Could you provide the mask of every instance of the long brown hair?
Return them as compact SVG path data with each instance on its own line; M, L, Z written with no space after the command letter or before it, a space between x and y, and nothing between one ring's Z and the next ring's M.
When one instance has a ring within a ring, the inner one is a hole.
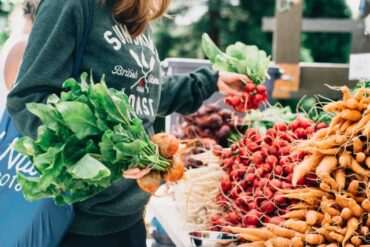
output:
M144 32L148 25L150 21L157 19L165 14L167 10L171 0L97 0L102 3L110 2L114 2L113 13L113 18L121 24L125 24L133 37L136 37Z

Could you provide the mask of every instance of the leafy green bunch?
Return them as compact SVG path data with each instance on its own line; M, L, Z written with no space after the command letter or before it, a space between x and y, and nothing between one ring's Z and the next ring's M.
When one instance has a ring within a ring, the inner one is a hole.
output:
M26 199L33 201L48 197L53 198L57 204L70 204L87 199L107 188L115 181L122 178L122 170L133 168L145 168L150 167L153 171L165 172L170 166L170 161L160 156L156 145L152 143L146 133L142 122L129 104L128 97L123 91L108 88L103 77L100 83L95 84L91 77L88 85L86 72L81 77L81 84L74 79L70 79L64 82L63 87L68 90L59 96L54 94L50 96L45 104L31 103L27 105L27 109L41 120L42 124L38 129L35 141L29 137L23 137L14 146L17 151L28 156L40 176L36 177L26 177L18 172L18 179Z
M257 46L249 46L242 43L238 42L233 45L228 46L225 53L220 50L211 39L208 34L204 34L202 38L202 47L205 54L210 60L213 64L213 68L216 70L234 72L247 75L256 85L263 84L265 80L270 62L270 57L266 53L266 52L258 49Z

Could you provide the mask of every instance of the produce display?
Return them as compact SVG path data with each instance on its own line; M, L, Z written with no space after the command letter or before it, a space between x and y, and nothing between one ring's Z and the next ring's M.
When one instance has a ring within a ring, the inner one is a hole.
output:
M283 221L283 216L295 201L285 197L281 190L290 189L297 185L316 186L316 176L309 175L301 178L293 186L292 182L293 176L293 169L303 160L307 153L296 149L295 141L304 140L310 137L318 130L327 126L326 124L315 124L312 120L299 118L292 122L289 125L282 123L275 124L273 128L267 130L266 135L260 135L255 129L248 129L244 135L242 140L232 145L230 149L218 150L214 151L220 155L222 162L222 166L227 174L222 180L220 193L217 197L217 201L222 207L222 212L217 214L212 217L212 222L214 226L211 230L218 230L227 231L226 226L258 227L265 223L272 223L277 224Z
M242 124L240 125L245 125L256 130L261 134L264 135L268 129L273 128L276 123L281 123L288 124L294 121L300 114L293 113L290 107L282 107L278 105L274 105L263 110L264 111L256 110L252 110L246 114L243 118Z
M228 140L231 135L233 130L235 130L235 125L232 119L232 114L233 114L230 110L224 109L217 105L213 104L207 104L209 105L204 105L196 112L190 115L183 117L183 121L180 128L177 132L177 136L182 139L192 139L201 138L212 139L218 144L226 147L228 144Z
M233 45L228 46L225 52L222 52L214 43L207 34L204 34L202 40L203 51L212 63L215 70L222 71L236 72L237 73L247 75L253 83L245 82L244 87L240 95L231 94L225 97L225 103L230 106L232 106L235 111L244 113L249 111L251 109L258 109L259 105L267 100L267 92L266 87L262 85L265 81L270 62L270 58L264 51L260 50L255 46L249 46L242 43L238 42Z
M177 206L185 221L190 225L187 227L193 231L207 229L211 226L210 219L213 214L220 211L220 207L216 202L216 197L219 191L219 184L225 173L218 164L213 164L211 163L197 169L191 169L184 175L184 179L179 182L175 187L175 198Z
M246 246L367 246L370 241L369 231L370 219L368 215L370 211L369 190L370 165L368 140L370 136L370 114L369 110L370 98L370 90L364 87L359 88L352 92L346 87L340 87L344 97L341 101L333 102L324 107L325 111L335 113L335 116L328 127L320 130L307 140L297 145L298 149L310 154L305 160L295 167L292 178L293 186L298 184L300 180L312 174L316 175L319 185L315 188L311 187L287 189L281 190L284 198L298 201L284 217L284 220L279 225L265 224L263 228L256 229L238 228L229 228L234 232L240 233L252 243L243 245ZM247 237L253 235L254 239Z
M87 84L87 74L82 74L80 83L73 79L67 80L62 86L69 90L62 93L60 97L53 95L49 97L46 104L29 103L26 108L41 120L42 124L39 128L35 140L29 137L24 137L15 144L15 149L19 152L28 156L38 172L40 177L26 177L22 174L18 173L18 180L27 199L32 201L47 197L54 198L57 204L70 204L87 199L107 188L115 181L122 178L122 170L127 170L133 168L150 168L152 172L137 182L144 191L154 193L159 186L161 178L166 181L174 182L181 179L184 171L183 162L176 154L179 147L179 142L176 137L168 134L162 133L149 138L144 129L143 124L129 104L127 95L120 91L108 89L103 79L98 83Z

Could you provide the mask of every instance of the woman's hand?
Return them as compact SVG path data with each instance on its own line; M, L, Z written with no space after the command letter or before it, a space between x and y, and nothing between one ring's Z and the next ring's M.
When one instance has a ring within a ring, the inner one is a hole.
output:
M221 71L220 73L219 71L219 78L217 82L218 90L221 93L225 95L230 95L228 94L233 93L237 95L241 94L242 89L244 84L248 83L252 83L252 82L248 76L241 74Z
M131 169L123 172L123 177L127 179L139 179L150 173L151 169L149 168L144 169L134 168L136 169Z

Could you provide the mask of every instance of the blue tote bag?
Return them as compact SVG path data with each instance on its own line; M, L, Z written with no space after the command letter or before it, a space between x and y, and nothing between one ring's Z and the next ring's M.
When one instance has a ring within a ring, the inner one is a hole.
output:
M63 206L57 206L52 199L44 199L34 202L29 202L24 199L19 183L18 185L16 174L20 172L28 176L38 176L33 166L26 156L22 155L13 150L12 146L22 135L14 125L6 109L0 123L0 247L49 247L58 246L73 220L74 213L73 206L69 205ZM92 27L93 13L93 8L94 4L93 0L89 0L89 13L87 23L81 43L75 54L74 67L71 75L76 78L78 74L85 46Z

